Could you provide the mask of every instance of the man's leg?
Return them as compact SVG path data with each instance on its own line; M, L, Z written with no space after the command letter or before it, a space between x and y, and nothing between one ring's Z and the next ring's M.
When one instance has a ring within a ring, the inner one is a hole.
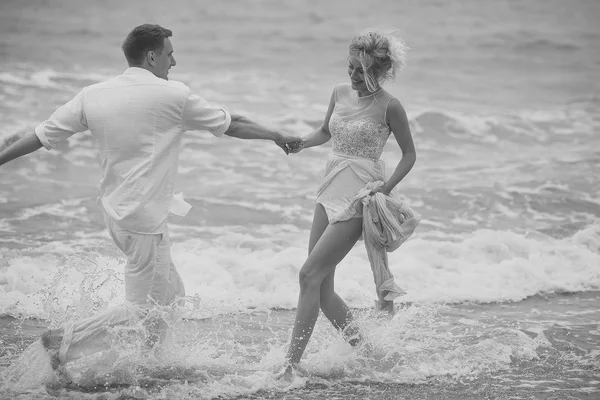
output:
M150 309L153 305L162 306L167 306L174 305L174 301L185 296L185 292L183 282L175 266L172 261L171 252L171 244L168 230L166 230L156 245L156 253L155 268L152 281L149 287L147 296L150 303ZM165 310L158 308L149 314L144 322L147 329L148 337L146 344L147 348L152 348L164 342L168 328L168 323L163 317Z
M42 335L42 343L51 355L51 362L54 369L67 362L81 358L110 348L110 329L140 320L144 317L144 311L139 308L128 305L120 305L93 316L67 324L61 328L48 330Z
M147 345L152 346L162 338L166 329L164 321L153 316L147 318L145 313L155 305L166 305L172 302L176 297L184 294L181 279L171 261L169 234L143 235L119 229L106 217L107 227L115 243L126 256L128 261L125 270L125 289L127 301L125 305L112 308L100 314L67 325L63 328L47 331L42 338L42 342L51 355L53 367L84 356L108 349L111 345L109 334L112 328L134 322L146 318L144 323L149 328Z

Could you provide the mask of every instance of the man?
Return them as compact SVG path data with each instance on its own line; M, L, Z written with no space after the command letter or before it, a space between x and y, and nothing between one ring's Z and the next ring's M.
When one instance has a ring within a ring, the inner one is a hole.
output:
M181 82L168 81L169 69L176 64L170 39L172 32L160 26L146 24L133 28L121 46L130 67L123 74L103 82L86 87L70 101L58 109L47 121L0 153L0 165L43 147L49 149L78 132L90 130L100 148L102 174L99 200L103 208L105 223L114 242L126 256L125 281L126 303L122 306L110 309L101 314L69 324L60 329L46 331L42 337L42 343L50 355L53 368L57 369L66 362L107 348L107 332L110 327L145 318L148 310L155 305L168 305L184 294L183 283L171 259L167 217L171 207L179 205L172 195L182 136L187 130L205 130L216 136L226 135L244 139L262 139L275 141L288 154L287 143L299 140L267 129L237 115L230 115L226 110L210 105ZM148 321L149 345L155 343L164 332L160 320Z

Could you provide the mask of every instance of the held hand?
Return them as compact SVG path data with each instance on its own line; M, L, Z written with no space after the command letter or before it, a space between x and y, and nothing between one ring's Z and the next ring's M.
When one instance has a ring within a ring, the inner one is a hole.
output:
M275 142L277 146L281 148L285 153L287 155L288 155L290 151L287 144L285 143L283 143Z
M286 143L289 149L289 152L293 154L299 153L304 147L304 142L301 140L293 142Z
M287 154L288 154L297 146L293 144L295 143L302 142L302 141L298 136L292 135L283 134L279 134L279 138L274 142Z

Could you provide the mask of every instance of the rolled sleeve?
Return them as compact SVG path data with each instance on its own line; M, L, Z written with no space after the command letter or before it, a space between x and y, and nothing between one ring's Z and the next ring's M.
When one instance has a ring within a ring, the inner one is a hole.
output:
M199 96L192 93L188 97L183 114L183 127L185 131L192 130L200 130L207 131L216 136L222 136L229 128L231 121L231 116L227 110L217 106L212 105Z
M67 139L76 133L88 130L87 123L83 109L83 91L82 91L70 101L55 111L50 118L39 125L34 130L36 135L42 144L46 149L50 149L58 143Z
M34 131L36 135L44 147L49 150L53 147L54 147L49 141L45 133L44 125L47 121L35 127Z

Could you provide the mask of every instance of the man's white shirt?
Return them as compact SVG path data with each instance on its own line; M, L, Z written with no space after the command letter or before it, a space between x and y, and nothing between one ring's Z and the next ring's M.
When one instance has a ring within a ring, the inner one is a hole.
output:
M45 148L50 149L60 142L79 132L90 131L99 147L102 171L100 186L100 201L109 217L122 229L139 233L156 234L164 231L171 206L182 136L187 130L204 130L221 137L229 127L232 118L227 110L211 105L181 82L162 80L143 68L131 67L122 74L103 82L86 87L70 101L55 111L49 119L36 127L35 133Z

